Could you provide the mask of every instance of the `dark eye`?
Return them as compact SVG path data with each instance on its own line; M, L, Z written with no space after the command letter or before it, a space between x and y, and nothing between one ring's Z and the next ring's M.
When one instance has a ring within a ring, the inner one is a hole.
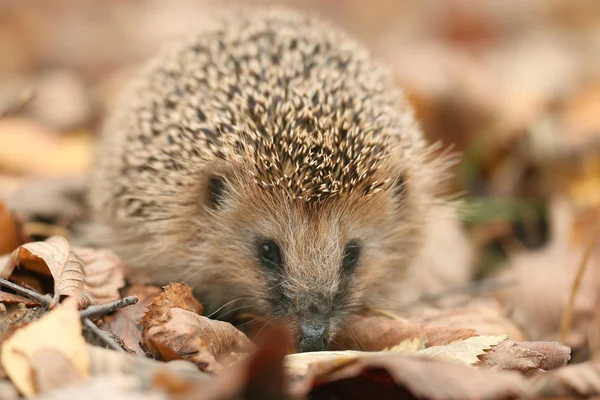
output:
M344 257L343 260L343 267L346 269L352 268L357 262L360 254L359 247L356 243L351 243L346 246Z
M277 244L272 240L268 240L260 243L258 249L258 254L261 261L266 267L276 268L281 266L281 259L280 250Z

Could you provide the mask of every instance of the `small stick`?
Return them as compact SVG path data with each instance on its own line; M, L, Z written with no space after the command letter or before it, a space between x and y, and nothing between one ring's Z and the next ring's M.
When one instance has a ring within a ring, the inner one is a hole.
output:
M40 294L31 290L25 288L21 286L0 277L0 286L2 286L10 289L21 295L25 296L37 302L41 305L45 306L49 306L52 302L52 298L49 296Z
M95 324L88 318L83 318L84 325L88 328L102 340L106 344L111 348L117 351L124 351L122 347L109 336L109 334L104 331Z
M115 301L100 305L90 306L83 310L79 312L81 318L96 318L107 314L117 310L138 303L138 298L134 296L130 296Z
M578 267L575 277L571 287L568 303L561 319L560 330L560 341L565 343L571 328L576 296L579 291L581 284L581 282L586 270L590 256L600 236L600 225L598 225L592 235L591 239L584 250L584 253Z

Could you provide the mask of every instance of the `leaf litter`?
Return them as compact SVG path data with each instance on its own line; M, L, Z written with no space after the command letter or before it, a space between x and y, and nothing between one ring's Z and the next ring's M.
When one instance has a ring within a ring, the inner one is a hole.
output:
M43 399L132 398L156 399L191 398L381 397L445 399L566 398L597 397L600 393L600 303L598 299L598 245L589 245L590 253L580 287L573 289L576 270L600 220L600 150L598 139L599 74L592 66L597 65L596 12L584 6L561 2L515 2L498 7L494 2L479 2L477 8L455 2L444 13L426 12L420 2L341 2L334 8L310 0L306 6L331 15L365 37L393 69L397 82L404 87L429 138L455 144L465 155L456 185L472 207L460 222L442 218L429 234L437 240L425 243L425 255L409 279L411 283L397 289L406 297L386 310L370 310L348 317L348 327L324 353L293 354L294 342L285 329L256 323L245 335L230 324L208 319L187 285L173 282L164 289L128 279L127 267L109 250L78 247L82 232L78 230L86 221L85 188L97 122L102 120L103 105L121 89L122 77L112 71L113 66L134 64L165 36L186 32L199 22L189 15L209 15L210 1L169 3L169 13L139 4L119 8L119 19L88 18L87 35L73 35L67 15L103 15L94 4L69 0L47 5L43 12L19 3L8 9L0 33L14 40L0 41L2 82L25 82L13 95L2 98L5 87L0 83L0 195L6 206L0 200L0 270L11 286L0 280L0 398L17 398L17 391ZM466 237L447 237L443 224L466 224ZM513 283L507 287L491 289L473 277ZM96 52L111 39L119 42L123 52ZM560 323L567 317L572 321L562 344L558 342ZM411 30L415 14L423 18L416 32ZM56 43L63 43L69 54L56 52ZM89 359L88 378L79 363ZM157 29L147 32L147 19L155 22ZM140 299L136 305L124 300L131 295Z

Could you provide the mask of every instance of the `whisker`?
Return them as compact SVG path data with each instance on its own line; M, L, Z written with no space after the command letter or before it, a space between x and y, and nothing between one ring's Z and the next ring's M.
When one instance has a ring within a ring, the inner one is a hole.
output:
M220 319L224 317L225 315L230 314L237 311L244 309L255 307L252 305L245 305L247 306L243 306L235 308L231 310L227 311L220 315L216 318L214 319Z
M237 301L247 299L251 297L239 297L241 298L237 298L226 303L224 305L220 307L212 313L209 315L205 317L210 318L224 308L233 303Z

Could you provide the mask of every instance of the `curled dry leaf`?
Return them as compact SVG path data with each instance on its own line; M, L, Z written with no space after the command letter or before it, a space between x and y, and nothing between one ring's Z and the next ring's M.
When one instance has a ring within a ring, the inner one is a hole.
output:
M24 269L38 274L42 276L52 277L54 281L54 298L56 302L60 296L68 296L79 295L79 308L84 308L93 303L93 298L84 289L83 267L81 262L71 249L70 245L65 238L58 236L53 236L42 242L34 242L25 244L13 251L0 273L1 278L9 279L15 268L19 266Z
M15 333L2 343L0 350L0 358L3 367L13 383L24 395L31 396L37 393L35 379L41 374L48 378L56 367L55 363L46 357L41 357L39 352L43 350L59 353L73 365L78 375L71 374L72 381L63 380L54 384L63 385L71 384L75 381L86 379L89 375L89 360L86 348L86 344L81 334L81 323L75 299L69 298L56 308L41 318L19 329Z
M125 284L124 272L125 266L121 259L115 254L109 250L85 248L77 248L74 251L79 259L83 262L84 286L85 290L93 296L96 304L102 304L117 300L121 298L119 291Z
M164 287L164 291L153 299L140 324L144 327L148 327L161 319L160 315L170 308L179 308L199 314L202 314L203 310L203 306L193 295L193 291L189 285L182 283L172 283Z
M308 395L310 398L425 398L434 400L449 399L504 399L520 397L524 390L524 379L519 374L506 371L492 371L484 369L477 369L458 364L400 354L389 353L365 357L360 357L350 360L340 367L338 361L328 361L312 365L304 379L298 379L291 383L291 394L298 396ZM413 397L407 397L408 392Z
M440 345L471 337L477 336L476 330L463 328L450 328L413 324L400 319L382 315L376 316L354 315L349 320L347 327L336 337L331 346L331 350L381 351L397 345L406 339L419 338L426 338L429 346Z
M169 308L160 316L164 319L159 323L152 323L149 328L143 327L141 346L155 356L165 360L183 359L195 363L201 371L214 372L221 370L225 366L244 357L252 349L252 344L248 338L231 324L220 321L216 321L181 308Z
M566 365L570 358L570 348L557 342L520 342L512 340L505 340L484 354L479 357L481 361L480 364L488 367L506 370L516 370L526 374L531 374L539 370L552 370Z
M142 329L142 338L140 343L143 349L164 360L182 359L192 361L203 371L216 371L246 354L251 346L250 340L240 331L228 323L213 320L199 315L203 310L202 305L194 298L192 290L188 285L181 283L172 283L165 287L163 292L153 300L140 322Z

